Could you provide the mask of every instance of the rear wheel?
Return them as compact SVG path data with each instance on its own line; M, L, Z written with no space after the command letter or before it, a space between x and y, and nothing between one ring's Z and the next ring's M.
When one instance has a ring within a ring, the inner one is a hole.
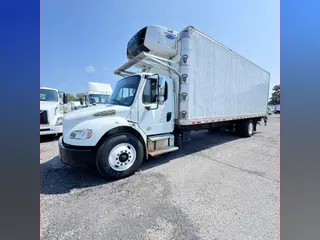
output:
M251 120L245 120L247 121L243 121L237 124L236 128L237 132L240 135L238 136L245 137L251 137L253 135L254 129L254 122Z
M139 139L133 135L128 133L119 134L108 137L101 145L98 150L96 160L96 164L99 171L102 176L106 179L110 180L114 180L124 178L133 174L140 168L142 162L144 157L144 153L143 146Z

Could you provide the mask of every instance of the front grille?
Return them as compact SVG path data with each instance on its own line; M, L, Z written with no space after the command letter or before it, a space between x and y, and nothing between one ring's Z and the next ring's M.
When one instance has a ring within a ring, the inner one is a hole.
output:
M43 110L40 110L40 124L48 124L48 120L47 111Z

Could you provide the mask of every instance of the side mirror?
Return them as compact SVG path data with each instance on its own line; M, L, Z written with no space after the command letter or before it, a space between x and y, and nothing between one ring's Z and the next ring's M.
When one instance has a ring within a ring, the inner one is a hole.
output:
M66 95L67 94L63 94L63 104L67 104L68 103L68 99Z
M80 104L83 105L83 99L82 98L78 99L80 100Z
M158 89L159 97L162 96L162 98L165 94L165 78L161 77L159 78Z

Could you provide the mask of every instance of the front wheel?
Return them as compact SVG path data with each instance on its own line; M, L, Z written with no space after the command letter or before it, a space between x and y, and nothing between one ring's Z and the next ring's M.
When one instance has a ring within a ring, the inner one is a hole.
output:
M122 134L114 135L107 138L101 145L98 150L96 158L96 164L99 171L101 175L105 178L109 180L114 180L123 178L131 175L135 173L140 167L142 163L144 157L144 153L143 146L141 142L138 138L131 134L127 133Z

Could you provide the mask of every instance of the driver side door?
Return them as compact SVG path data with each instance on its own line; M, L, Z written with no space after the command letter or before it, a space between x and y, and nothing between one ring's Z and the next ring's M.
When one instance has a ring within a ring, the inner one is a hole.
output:
M152 77L145 80L142 92L140 94L139 99L139 125L146 135L153 135L158 134L169 133L173 131L174 127L174 115L173 92L173 83L171 78L166 79L165 85L165 89L164 100L163 104L159 104L158 99L158 93L157 78Z

